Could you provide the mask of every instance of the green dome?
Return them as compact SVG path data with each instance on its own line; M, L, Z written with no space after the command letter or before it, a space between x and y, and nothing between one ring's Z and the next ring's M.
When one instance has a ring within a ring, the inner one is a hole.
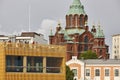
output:
M99 25L96 31L95 38L104 38L105 37L103 31L100 26L101 25Z
M80 1L81 0L74 0L72 4L71 6L70 4L70 8L67 14L67 15L74 14L80 14L78 15L83 14L85 14L84 8Z

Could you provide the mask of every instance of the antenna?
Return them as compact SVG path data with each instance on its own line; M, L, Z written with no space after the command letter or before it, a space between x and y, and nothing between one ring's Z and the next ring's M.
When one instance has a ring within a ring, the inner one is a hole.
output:
M28 12L29 15L29 19L28 17L29 20L28 25L29 29L29 33L31 31L30 26L31 28L31 13L30 15L31 11L31 5L30 0L29 1L28 5L29 4L28 8L29 7L28 11L29 9L29 14Z

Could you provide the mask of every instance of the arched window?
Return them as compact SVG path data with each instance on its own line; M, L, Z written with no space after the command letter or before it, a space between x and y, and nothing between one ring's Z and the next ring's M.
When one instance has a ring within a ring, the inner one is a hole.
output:
M87 51L88 49L88 45L85 45L84 47L84 51Z
M87 43L88 41L88 36L85 36L84 38L84 42Z
M82 28L82 16L80 16L80 25Z
M73 20L72 16L70 16L70 27L72 27L72 20Z
M101 49L99 54L102 55L102 51Z
M76 28L78 25L78 21L76 20L78 20L76 15L75 18L75 24Z
M101 41L102 47L104 45L104 41Z
M100 46L100 41L98 41L98 46Z

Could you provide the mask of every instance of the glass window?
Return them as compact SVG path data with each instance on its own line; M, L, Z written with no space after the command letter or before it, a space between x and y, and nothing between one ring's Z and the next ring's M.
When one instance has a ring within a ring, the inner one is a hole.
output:
M73 19L71 15L70 18L70 26L72 27L73 26L72 24L73 20L72 22Z
M88 45L85 45L84 47L84 51L87 51L88 49Z
M21 56L6 56L6 72L23 72L23 57Z
M49 57L47 57L46 67L47 65L46 70L46 72L49 73L60 73L61 71L60 72L62 63L62 58Z
M85 36L84 38L84 42L87 43L88 43L88 36Z
M78 20L76 15L75 17L75 25L77 28L78 21L76 20Z
M90 69L86 69L86 76L90 76Z
M43 58L41 57L27 57L27 72L43 72Z
M100 50L100 55L102 55L102 50Z
M95 76L100 76L100 71L101 70L97 69L95 71Z
M109 76L109 69L105 69L105 76Z
M80 25L82 28L83 23L82 25L83 21L82 23L83 20L81 15L80 18Z
M119 69L115 69L115 76L119 76Z
M74 76L77 76L77 69L72 69L72 71L74 74Z

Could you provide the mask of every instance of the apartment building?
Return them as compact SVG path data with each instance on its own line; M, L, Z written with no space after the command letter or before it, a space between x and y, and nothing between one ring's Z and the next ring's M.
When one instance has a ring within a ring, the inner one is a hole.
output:
M117 35L113 35L112 38L112 59L120 59L120 34L115 34Z
M107 59L109 60L103 59L94 59L82 60L78 60L76 56L73 56L71 60L67 61L66 63L74 73L74 80L120 80L120 60L118 59Z
M35 32L22 32L21 35L10 35L8 36L4 35L0 35L0 42L11 42L24 43L32 43L37 44L35 43L40 44L47 44L47 40L45 38L44 40L44 35L43 34L39 34Z
M7 43L3 42L5 43L0 43L0 80L66 80L65 77L65 68L66 54L66 50L64 46L45 45L37 44L32 44L14 43Z

